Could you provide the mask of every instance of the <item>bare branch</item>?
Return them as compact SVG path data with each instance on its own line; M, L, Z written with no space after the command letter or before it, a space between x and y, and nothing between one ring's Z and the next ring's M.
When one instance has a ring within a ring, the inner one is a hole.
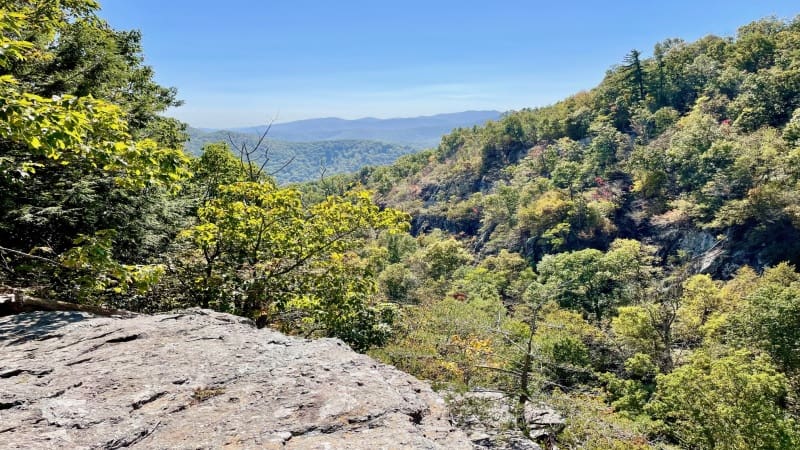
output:
M242 172L249 172L249 155L247 156L248 162L247 164L245 163L246 143L242 142L241 146L234 142L231 132L227 133L228 141L233 149L239 152L239 160L242 167Z
M270 161L270 155L271 149L267 142L267 138L276 119L274 117L266 126L263 132L259 134L254 146L248 148L246 140L238 144L234 141L232 134L228 133L227 137L231 146L238 151L243 170L247 175L248 179L253 182L258 181L259 175L266 173L266 168ZM294 161L297 155L295 154L277 169L267 174L273 176L282 171ZM256 165L257 155L258 151L263 151L263 156L259 165Z
M16 276L16 272L13 269L9 264L7 259L4 254L0 251L0 259L2 259L3 266L2 269L12 276Z
M49 264L61 267L62 265L61 263L55 260L43 257L38 256L12 249L0 246L0 252L4 252L9 253L31 259L48 263Z
M293 162L296 157L295 153L290 159L279 168L274 171L270 172L269 175L272 176L278 173L283 170L287 167ZM262 165L262 169L263 171L263 167Z
M257 151L265 140L267 136L270 131L275 119L274 119L268 123L266 128L264 132L262 133L253 150L254 152ZM268 160L268 155L269 149L267 146L267 151L265 154L265 160Z

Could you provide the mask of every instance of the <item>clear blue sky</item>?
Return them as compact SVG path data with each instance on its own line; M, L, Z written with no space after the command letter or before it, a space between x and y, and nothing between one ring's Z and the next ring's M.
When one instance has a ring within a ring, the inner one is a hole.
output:
M317 117L403 117L477 109L509 110L549 104L578 91L591 88L601 80L606 70L635 47L648 55L656 42L672 37L693 40L708 34L732 36L740 25L770 15L788 19L800 14L800 3L795 1L743 0L714 1L692 0L633 1L415 0L389 1L318 0L102 0L101 16L117 29L141 29L147 63L155 68L158 82L177 87L185 105L168 113L197 127L225 127L261 124L276 118L278 122Z

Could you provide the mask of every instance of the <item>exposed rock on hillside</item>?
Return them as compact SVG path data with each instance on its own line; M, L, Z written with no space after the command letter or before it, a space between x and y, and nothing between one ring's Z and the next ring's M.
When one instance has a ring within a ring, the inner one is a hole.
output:
M468 438L449 423L444 402L425 385L412 377L351 350L336 339L308 341L254 328L248 320L204 310L192 310L179 313L128 318L102 318L79 312L34 312L0 318L0 448L154 448L407 449L471 448Z
M460 428L466 431L473 443L475 449L518 450L541 450L541 446L534 441L546 443L548 448L554 448L558 433L565 428L565 419L554 410L544 405L526 404L524 415L529 434L527 437L513 426L517 419L509 405L517 399L508 399L505 394L497 392L485 392L477 391L460 394L451 394L451 412Z

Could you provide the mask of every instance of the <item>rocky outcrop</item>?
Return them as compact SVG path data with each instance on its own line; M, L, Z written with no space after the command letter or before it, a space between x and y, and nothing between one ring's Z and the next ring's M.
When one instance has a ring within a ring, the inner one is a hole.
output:
M525 425L528 431L527 437L515 425L516 418L511 406L515 401L503 393L490 391L477 391L458 394L449 394L452 413L459 427L465 430L473 444L475 450L487 449L502 450L542 450L541 442L548 449L555 448L557 434L563 430L566 423L564 418L554 410L545 405L526 404L524 412Z
M84 312L31 312L0 318L0 448L254 448L281 449L459 449L472 447L465 435L450 424L444 402L423 383L406 374L354 352L337 339L307 341L256 327L245 319L202 309L168 314L127 318L100 317Z

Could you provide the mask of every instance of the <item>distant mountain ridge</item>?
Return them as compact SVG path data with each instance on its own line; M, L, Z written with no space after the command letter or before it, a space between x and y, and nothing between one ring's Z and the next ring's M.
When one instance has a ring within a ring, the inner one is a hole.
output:
M440 114L429 116L381 119L375 118L364 118L351 120L331 117L325 118L310 119L274 124L270 127L269 135L272 139L295 142L303 142L333 140L369 140L410 145L419 148L437 146L441 137L456 128L463 128L486 124L487 121L500 119L503 113L498 111L464 111L464 112ZM266 129L266 125L232 128L231 131L252 134L261 134Z
M318 178L322 172L328 175L357 171L363 167L390 164L402 155L437 146L443 136L458 128L471 128L502 117L503 113L496 111L468 111L419 117L386 119L366 118L352 120L336 118L322 118L275 124L270 127L264 146L269 148L269 162L266 167L268 171L280 169L288 161L292 161L288 166L275 173L276 179L281 183L306 181ZM185 146L188 153L200 155L204 145L215 142L233 143L236 147L244 143L251 149L267 128L263 125L259 126L217 130L206 128L189 128L190 139Z
M273 174L279 183L303 182L319 178L322 174L329 175L352 172L366 166L390 164L403 155L420 150L415 146L366 140L347 139L306 142L293 142L268 138L262 144L255 157L262 162L266 152L269 160L265 167L266 171ZM185 149L188 153L198 156L202 153L202 147L209 143L224 142L234 146L233 151L238 156L237 148L244 144L250 149L255 147L259 139L258 134L227 131L204 132L198 129L188 128L190 139L185 145Z

